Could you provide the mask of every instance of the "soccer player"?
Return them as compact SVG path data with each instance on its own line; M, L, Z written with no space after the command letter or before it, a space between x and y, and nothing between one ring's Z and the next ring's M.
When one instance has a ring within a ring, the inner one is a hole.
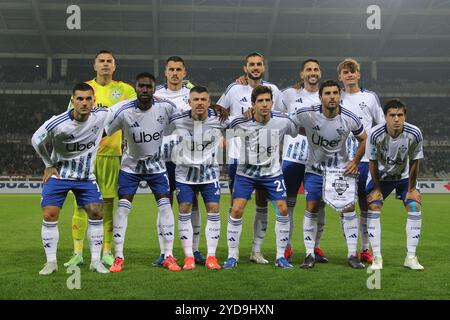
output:
M187 111L191 109L188 102L190 89L194 86L189 83L184 83L184 79L186 75L185 61L180 56L172 56L167 59L165 70L166 84L156 87L155 96L166 99L174 103L177 107L178 112ZM177 135L171 135L169 136L164 136L162 148L163 152L163 157L166 161L165 163L170 185L170 198L172 204L172 195L176 188L175 173L175 166L171 159L172 151L177 142ZM195 262L198 264L205 264L205 259L199 250L201 222L201 215L198 207L197 196L195 196L192 205L191 217L193 230L193 246ZM158 234L161 251L160 257L153 262L153 266L162 266L164 259L163 236ZM160 220L158 216L157 222L158 226Z
M323 176L327 168L334 168L345 169L345 174L357 174L359 162L365 151L365 143L367 136L358 117L350 111L339 105L340 97L340 84L332 79L321 83L319 87L319 96L322 104L297 110L292 119L299 127L305 128L309 146L309 154L306 166L305 181L306 207L303 225L303 234L306 251L306 256L301 268L313 268L315 263L315 256L314 249L318 223L317 215L320 207L320 203L323 198L322 190L323 186ZM365 268L359 260L356 254L357 248L357 234L358 226L356 214L353 206L343 210L344 219L343 224L348 250L348 263L353 268ZM346 140L351 131L360 143L355 156L350 162L347 147Z
M57 246L59 238L58 224L59 214L68 192L72 190L78 204L84 208L88 215L88 236L90 243L91 259L90 270L102 273L109 272L100 261L100 256L103 239L103 228L102 197L94 175L94 162L100 143L105 126L110 119L110 112L105 109L93 108L95 102L94 91L92 87L84 82L74 86L71 102L74 108L46 121L34 134L32 138L32 145L45 164L41 205L43 209L43 220L41 234L47 262L39 274L48 275L58 270L57 261ZM46 143L52 144L53 149L50 156L46 147Z
M122 133L119 131L112 136L103 138L100 144L97 157L94 166L94 172L103 197L104 203L103 208L104 238L102 262L107 266L111 266L114 260L111 250L113 226L113 216L114 200L117 196L118 181L118 177L120 166L120 158L122 154ZM112 53L103 49L95 57L93 68L96 72L96 78L86 82L94 89L96 99L97 107L108 108L121 101L128 99L135 98L136 94L132 86L124 82L116 81L112 79L116 66L114 57ZM74 213L72 219L72 235L74 243L74 253L70 260L63 265L65 266L78 265L83 264L83 244L87 226L87 216L85 210L74 202Z
M172 254L174 234L174 218L169 198L169 183L164 162L160 156L160 150L162 143L164 129L168 125L170 116L176 113L176 106L170 101L153 97L155 86L155 77L151 74L143 72L136 76L135 88L137 95L137 99L130 99L113 106L114 114L113 119L106 129L106 133L110 135L122 129L127 143L122 159L118 182L119 186L118 191L119 199L117 211L114 218L114 233L115 259L110 272L120 272L124 266L124 257L123 250L128 218L131 209L134 196L141 181L146 181L155 197L157 203L159 220L158 231L163 237L164 258L163 266L172 271L177 271L181 270Z
M262 85L267 86L272 90L273 98L273 104L277 107L281 107L281 96L278 88L273 84L262 80L265 71L264 58L260 53L254 52L247 55L243 69L247 79L247 84L242 84L234 82L230 84L217 103L219 105L230 110L230 116L235 117L242 116L251 106L251 100L252 90L258 86ZM255 194L256 202L256 212L254 222L254 231L252 249L250 257L250 261L262 264L267 264L268 260L264 258L261 252L261 247L265 236L267 225L267 201L265 192L261 190L257 189ZM241 142L237 139L233 139L228 143L229 169L229 185L230 191L233 195L234 184L236 172L240 157L239 152ZM231 206L228 211L231 213Z
M360 69L360 64L354 59L347 58L340 63L337 68L339 80L343 83L344 89L341 95L341 104L346 108L358 116L362 123L367 135L370 135L371 130L373 123L378 124L384 123L384 117L380 102L376 93L360 87L359 82L361 76ZM370 250L369 237L367 229L367 212L368 208L367 199L366 187L369 168L369 161L367 151L361 160L358 169L358 200L360 211L360 218L359 222L361 245L360 260L363 262L371 263L373 258ZM351 134L348 140L349 146L350 156L353 157L358 144Z
M180 237L185 255L183 270L190 270L196 267L193 249L193 222L191 222L194 194L200 192L204 200L207 212L207 222L205 230L208 252L205 267L214 270L221 269L216 257L216 251L220 235L220 214L219 205L220 201L219 168L217 157L220 138L228 122L222 123L213 110L208 108L211 103L210 97L206 87L196 86L190 90L189 99L190 110L171 117L169 127L165 129L168 134L175 132L181 139L180 143L175 146L172 157L176 163L176 175L177 197L180 212L178 225Z
M292 258L292 238L294 227L294 222L293 218L294 210L296 204L298 191L304 179L305 166L308 156L308 141L306 136L298 134L295 138L288 136L285 137L283 148L283 156L282 169L287 191L287 203L290 220L290 224L289 241L286 248L285 257L290 263ZM298 109L320 104L318 92L321 75L320 63L315 59L307 59L302 64L300 72L300 79L302 80L300 88L293 86L281 91L281 98L283 105L284 111L290 114L294 114ZM322 201L318 213L318 228L316 237L314 250L316 262L324 263L329 262L320 247L320 241L325 223L325 205Z
M280 165L279 155L281 142L286 134L293 136L298 135L298 130L294 123L284 114L272 111L273 103L273 96L271 88L266 86L258 86L252 91L251 100L254 117L247 119L243 117L238 117L231 122L230 128L234 130L243 145L241 156L241 160L238 164L233 192L233 204L227 227L228 257L224 264L224 269L235 269L239 260L239 245L242 228L242 218L248 199L255 188L264 190L276 209L276 223L275 227L277 251L275 265L282 268L290 268L294 267L283 256L288 239L289 229L289 220L286 202L286 191Z
M395 99L387 102L383 109L387 124L380 124L374 127L369 138L370 160L370 178L367 187L369 208L367 222L370 235L369 239L373 250L374 257L371 269L378 270L383 268L383 262L381 252L381 229L380 218L383 202L395 188L398 195L400 195L408 215L406 224L407 254L404 262L404 266L414 270L423 270L424 268L419 262L416 256L416 250L421 234L421 225L422 221L420 192L417 188L417 180L419 169L419 160L423 158L423 138L420 128L405 122L406 106L402 101Z

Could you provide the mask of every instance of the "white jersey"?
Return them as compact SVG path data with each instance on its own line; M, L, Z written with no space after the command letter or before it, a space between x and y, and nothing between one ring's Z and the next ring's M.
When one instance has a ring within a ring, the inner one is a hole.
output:
M168 100L175 104L178 114L184 111L191 110L191 108L188 102L189 96L190 91L184 83L181 89L177 91L173 91L168 88L167 84L163 85L157 86L154 96L160 98ZM166 161L172 161L171 156L173 147L177 144L178 139L176 135L169 135L163 137L162 148L162 159Z
M229 125L228 121L222 123L212 110L208 110L208 117L203 121L197 121L192 118L192 111L187 111L175 115L170 118L170 123L165 131L168 135L174 132L180 137L180 142L174 147L172 155L172 160L176 165L175 175L176 181L188 184L199 184L211 183L219 180L219 167L217 159L220 139L223 134L224 129Z
M142 110L138 108L138 102L137 98L124 101L113 106L114 116L112 121L106 129L107 134L109 135L122 128L126 144L122 158L121 165L121 170L129 173L140 174L154 174L164 172L166 169L164 163L161 159L161 147L164 129L168 125L170 116L177 112L174 104L168 100L160 99L153 97L152 107L148 110Z
M256 178L275 177L281 175L281 169L279 153L282 142L285 135L290 135L294 137L298 134L298 130L294 122L290 120L288 116L282 113L276 112L272 112L270 120L265 124L258 122L253 118L245 119L242 117L238 117L231 122L230 127L241 142L242 146L240 151L241 155L239 160L236 174L252 178Z
M309 155L305 171L311 173L322 175L325 168L344 168L349 161L349 156L347 148L346 139L351 132L356 136L360 136L364 131L362 123L356 115L341 106L339 114L332 118L325 117L322 112L322 104L310 107L300 109L291 117L298 127L304 127L305 129L309 144Z
M32 144L35 149L44 162L46 167L55 166L57 169L62 179L77 180L94 180L94 162L105 127L112 118L112 112L107 108L93 108L90 115L86 121L80 122L73 118L73 110L67 111L46 121L34 134L32 138ZM45 146L46 143L51 143L53 149L50 157Z
M220 98L217 104L229 110L232 117L239 117L252 106L251 99L251 95L253 88L249 85L243 85L235 82L230 84ZM282 111L281 95L277 86L269 82L262 81L261 85L269 87L272 91L273 97L273 110L277 110ZM232 139L229 143L228 156L234 159L239 159L240 142L236 139Z
M344 91L341 92L341 105L355 114L359 117L368 136L369 136L373 125L385 123L384 113L383 112L380 101L376 93L362 88L359 92L353 93L347 93ZM352 134L350 135L347 142L350 154L350 158L353 159L359 144ZM366 147L366 152L360 162L369 162L369 151Z
M409 160L423 159L423 138L420 128L405 122L403 131L398 137L393 138L389 135L385 124L380 124L374 127L369 138L370 160L374 160L378 161L380 180L389 181L395 181L409 178Z
M281 91L281 94L284 111L289 114L294 114L298 109L320 104L318 92L310 92L303 88L297 89L291 87ZM283 150L283 160L304 164L306 164L308 157L308 142L307 137L299 134L295 137L285 136Z

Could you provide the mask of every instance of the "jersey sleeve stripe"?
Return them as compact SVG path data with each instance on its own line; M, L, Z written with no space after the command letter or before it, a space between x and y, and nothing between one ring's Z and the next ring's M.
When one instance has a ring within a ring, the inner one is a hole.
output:
M377 138L382 135L385 131L385 127L384 125L379 128L371 132L370 140L371 144L375 145L376 143Z
M47 124L45 128L49 127L50 126L54 123L59 121L60 120L69 116L69 112L71 111L68 111L64 113L60 115L59 115L52 120Z
M169 118L169 122L172 122L178 119L182 119L183 118L188 117L190 112L188 111L184 111L183 113L175 115Z
M342 114L343 114L353 119L358 125L358 126L362 124L359 118L355 114L348 110L343 107L341 107L341 110Z
M421 131L419 131L407 126L404 126L404 132L406 132L411 134L415 137L417 142L419 142L423 140L423 138L420 132Z
M234 82L235 83L231 83L226 89L224 93L224 95L228 95L227 94L232 87L236 85L238 85L238 83Z
M417 133L421 140L423 140L423 136L421 130L417 127L408 123L406 123L404 124L405 128L407 128Z
M67 114L66 116L58 118L57 121L53 121L46 126L46 130L49 132L60 124L70 119L70 116Z
M247 122L251 120L249 119L244 119L243 117L239 117L235 119L231 122L231 123L229 127L232 128L241 123Z
M134 100L131 102L127 103L118 109L114 115L113 119L116 119L119 115L119 114L127 109L134 107Z
M296 111L295 113L296 115L306 112L317 111L321 108L317 107L318 108L314 107L304 107L306 108L301 108Z

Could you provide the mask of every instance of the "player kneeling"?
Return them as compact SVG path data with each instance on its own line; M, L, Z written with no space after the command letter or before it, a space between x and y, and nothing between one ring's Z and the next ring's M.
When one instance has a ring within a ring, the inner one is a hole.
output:
M423 137L419 128L405 122L406 107L402 101L393 99L387 102L384 107L386 125L381 124L374 127L369 138L370 148L370 171L371 179L367 185L369 209L367 222L370 242L373 250L374 258L371 268L373 270L379 270L383 268L383 262L381 252L381 229L380 216L383 202L395 188L397 194L400 195L408 214L406 226L407 246L407 255L404 262L404 266L414 270L421 270L425 268L417 261L416 250L420 239L422 218L421 211L421 195L416 186L419 168L419 159L423 159Z

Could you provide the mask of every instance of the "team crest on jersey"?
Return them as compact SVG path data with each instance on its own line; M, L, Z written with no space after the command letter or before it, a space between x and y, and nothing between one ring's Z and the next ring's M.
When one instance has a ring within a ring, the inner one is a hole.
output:
M338 195L342 195L349 187L349 185L346 179L342 176L339 177L339 178L335 180L332 184L332 186L338 194Z
M407 147L405 145L401 145L399 149L400 152L404 154L407 150Z
M111 95L116 99L120 98L121 94L121 93L115 90L113 91L112 91Z
M183 96L183 99L182 99L185 104L188 104L188 95Z
M161 116L160 115L157 119L157 121L161 124L163 124L165 120L165 117Z
M344 136L346 132L346 130L342 127L340 127L336 129L337 133L341 136Z
M97 126L93 126L91 130L92 133L96 134L100 128Z
M363 110L368 107L366 103L365 105L365 102L361 102L359 105L359 106L361 109L362 110Z

